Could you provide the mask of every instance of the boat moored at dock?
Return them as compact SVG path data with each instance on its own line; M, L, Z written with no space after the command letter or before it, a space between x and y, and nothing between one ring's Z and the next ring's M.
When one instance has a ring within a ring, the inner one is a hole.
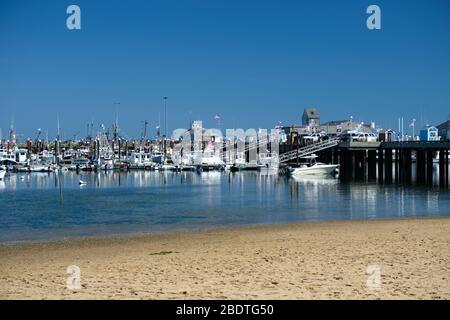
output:
M307 160L306 162L302 163L297 166L293 167L289 170L289 173L294 176L329 176L338 173L338 169L339 165L337 164L327 164L321 163L316 161L317 155L313 154L313 155L303 157L303 159Z

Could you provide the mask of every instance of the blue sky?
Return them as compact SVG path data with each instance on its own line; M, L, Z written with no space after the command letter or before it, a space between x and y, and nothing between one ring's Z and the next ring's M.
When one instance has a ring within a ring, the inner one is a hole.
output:
M315 107L319 109L323 121L353 117L357 120L372 121L383 127L397 127L397 117L404 116L405 124L413 118L425 123L437 124L447 119L450 113L450 2L446 0L380 1L348 0L344 1L186 0L143 1L57 0L0 0L0 127L5 137L13 115L16 131L33 139L37 127L55 136L58 113L64 138L86 134L86 124L93 119L96 130L102 124L111 125L115 118L117 105L113 102L119 102L119 122L125 136L138 137L141 120L148 119L150 133L154 135L159 112L163 121L163 96L168 96L168 126L170 130L187 126L190 119L202 119L205 126L215 126L214 114L221 114L222 128L272 128L278 120L285 125L299 123L303 107ZM382 29L373 31L366 29L366 8L371 4L380 5L382 12ZM66 7L75 3L81 7L82 30L71 31L66 28Z

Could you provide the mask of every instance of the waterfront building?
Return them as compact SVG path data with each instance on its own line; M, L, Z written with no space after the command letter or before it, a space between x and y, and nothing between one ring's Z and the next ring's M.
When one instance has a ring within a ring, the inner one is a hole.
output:
M438 130L436 127L427 125L420 129L419 135L420 139L420 141L439 141L440 139L438 132Z
M444 122L437 126L439 136L443 137L447 140L450 140L450 120L448 120Z
M317 109L313 108L305 108L302 117L302 125L305 126L312 128L319 128L320 126L320 114Z

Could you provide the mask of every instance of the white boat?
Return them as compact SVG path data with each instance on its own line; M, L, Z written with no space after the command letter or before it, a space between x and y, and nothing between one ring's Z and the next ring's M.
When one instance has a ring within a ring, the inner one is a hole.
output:
M129 155L128 160L130 164L130 168L133 169L143 169L147 167L151 167L153 165L152 158L152 154L143 150L141 150L137 152L133 152Z
M17 170L19 172L53 172L54 170L53 165L45 165L35 164L31 164L22 167L18 167Z
M294 176L301 176L305 175L322 176L331 175L338 172L339 165L329 164L324 164L316 161L317 155L313 155L307 156L302 158L308 160L308 162L301 164L297 167L292 167L289 173Z
M72 170L81 170L85 171L91 169L90 163L88 159L84 158L75 158L77 159L72 159L72 163L69 169Z
M175 171L176 169L177 168L173 165L167 164L163 164L158 167L157 171L166 171L164 172L171 171Z
M105 156L100 157L102 158L97 159L95 165L95 169L100 170L113 170L114 166L114 163L112 158Z
M3 180L6 174L6 171L4 170L0 170L0 180Z
M165 159L164 154L162 152L158 151L154 151L152 154L152 159L150 160L154 163L160 164L164 163Z
M205 154L202 159L202 165L209 166L220 166L224 165L224 163L222 159L218 156L213 154Z

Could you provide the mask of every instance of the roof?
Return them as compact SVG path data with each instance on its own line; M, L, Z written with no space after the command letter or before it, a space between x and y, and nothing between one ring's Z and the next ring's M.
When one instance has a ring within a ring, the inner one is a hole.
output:
M303 114L303 115L307 114L305 115L309 118L320 118L320 114L316 108L305 108Z
M349 122L351 120L331 120L333 121L329 121L321 124L323 126L327 126L327 125L329 126L338 125Z
M438 129L436 127L428 125L425 126L419 129L422 130L429 130L431 128Z
M450 120L448 120L436 126L439 130L445 130L443 129L449 130L450 128Z

